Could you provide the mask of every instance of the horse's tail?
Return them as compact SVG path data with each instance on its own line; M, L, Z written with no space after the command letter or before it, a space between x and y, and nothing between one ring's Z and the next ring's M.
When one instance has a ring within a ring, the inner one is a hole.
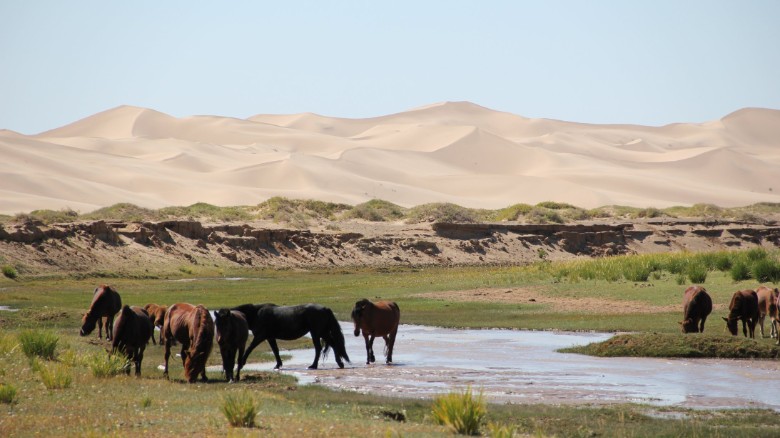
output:
M126 337L126 331L129 330L129 322L132 317L133 312L127 304L121 310L118 320L113 328L112 339L112 349L116 350L124 341Z
M351 363L345 348L345 340L340 326L336 318L331 309L327 309L327 319L324 339L323 358L325 358L330 347L332 347L337 359L342 359L347 362Z

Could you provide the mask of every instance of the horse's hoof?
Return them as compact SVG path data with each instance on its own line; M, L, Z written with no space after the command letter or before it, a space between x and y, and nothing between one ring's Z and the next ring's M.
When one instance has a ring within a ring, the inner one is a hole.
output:
M311 370L316 370L318 368L317 365L312 365L307 368Z
M344 364L342 363L338 363L339 368L342 369L344 368Z

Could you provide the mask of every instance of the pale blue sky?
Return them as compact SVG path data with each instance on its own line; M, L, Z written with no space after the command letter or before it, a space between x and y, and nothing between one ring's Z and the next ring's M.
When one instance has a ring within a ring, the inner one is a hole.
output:
M122 104L152 108L176 116L211 114L244 118L255 114L312 112L338 117L373 117L438 102L464 100L520 115L593 123L633 123L650 125L713 120L746 106L780 108L780 1L397 1L390 2L356 1L72 1L0 0L0 127L32 135Z

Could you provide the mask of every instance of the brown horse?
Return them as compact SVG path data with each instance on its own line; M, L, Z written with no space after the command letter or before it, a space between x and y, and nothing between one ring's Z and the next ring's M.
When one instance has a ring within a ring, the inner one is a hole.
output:
M240 381L240 371L243 365L240 360L244 354L249 330L245 315L238 311L223 308L217 311L215 315L216 337L222 358L223 367L227 382ZM238 354L239 361L234 380L233 375L233 370L236 360L236 354Z
M756 290L758 298L758 308L759 312L758 321L760 328L762 337L765 337L764 326L764 321L767 314L770 318L770 337L775 338L777 335L775 325L776 303L780 294L779 288L771 288L764 286L759 286Z
M112 348L113 353L120 352L129 358L135 365L135 376L141 376L141 365L145 349L150 337L154 330L153 324L145 310L136 306L129 306L125 305L121 311L114 326ZM128 367L126 371L128 375L131 369Z
M98 338L102 338L103 323L101 318L106 317L106 339L111 340L112 338L114 317L122 306L121 298L117 291L110 286L105 285L101 285L95 289L89 310L83 315L80 335L85 336L92 332L97 324L99 329Z
M400 310L398 306L395 302L387 301L378 301L374 303L366 299L362 299L356 303L352 311L351 316L354 323L354 334L356 337L360 335L361 329L365 341L367 356L367 364L375 362L375 358L373 350L373 343L376 336L381 336L384 340L386 345L385 347L386 363L392 363L392 354L400 319Z
M195 306L187 303L177 303L169 307L165 317L161 340L165 344L164 363L164 376L168 377L168 366L171 347L174 339L182 345L181 356L184 368L185 377L189 383L194 383L199 374L203 381L208 381L205 366L212 349L215 329L213 320L208 310L202 305Z
M167 306L162 305L158 305L154 303L150 303L146 305L145 304L144 309L147 313L154 326L159 328L162 332L162 330L164 323L165 314L167 310ZM156 345L154 337L154 333L152 333L151 340ZM162 340L160 340L160 344L162 347Z
M758 320L758 298L756 292L752 290L742 290L734 293L729 306L730 311L728 318L724 317L727 327L731 334L735 336L738 334L737 321L742 320L743 333L747 338L749 326L749 338L754 338L754 334L755 326Z
M684 312L684 319L680 324L683 333L703 332L706 319L712 310L712 302L711 298L704 288L700 286L690 286L684 292L683 302Z

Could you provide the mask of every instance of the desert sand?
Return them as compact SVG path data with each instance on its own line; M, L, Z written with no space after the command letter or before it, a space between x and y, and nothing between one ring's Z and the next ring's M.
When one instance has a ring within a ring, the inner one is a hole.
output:
M334 118L308 113L293 115L258 115L244 119L213 116L174 117L149 109L121 106L37 135L26 135L0 129L0 213L11 214L35 210L68 208L84 213L123 201L150 208L205 202L220 206L257 204L273 196L357 204L377 197L407 207L430 202L451 202L474 208L499 208L522 202L560 201L587 208L615 204L649 208L710 202L725 207L780 201L780 110L742 109L717 120L699 124L680 123L660 127L585 124L544 119L531 119L465 102L445 102L381 117L361 119Z

